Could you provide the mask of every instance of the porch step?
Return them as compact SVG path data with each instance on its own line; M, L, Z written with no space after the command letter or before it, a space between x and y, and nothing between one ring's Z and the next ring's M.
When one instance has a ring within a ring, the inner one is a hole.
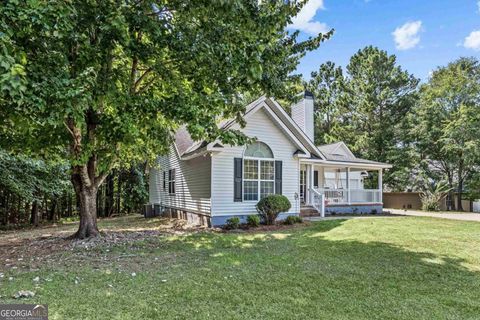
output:
M312 206L301 206L300 211L300 216L303 217L319 216L320 215L318 211Z

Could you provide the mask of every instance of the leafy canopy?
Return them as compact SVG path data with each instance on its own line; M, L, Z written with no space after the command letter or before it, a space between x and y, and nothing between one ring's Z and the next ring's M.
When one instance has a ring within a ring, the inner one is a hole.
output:
M351 57L345 73L331 61L320 66L318 72L312 73L312 78L306 87L316 93L316 111L320 113L317 117L316 128L325 133L317 138L317 143L328 143L336 141L345 141L357 156L378 161L395 164L393 168L386 173L384 182L394 189L404 189L405 185L409 179L412 150L408 135L408 123L405 116L415 106L417 85L419 80L398 66L395 56L373 46L369 46L360 50Z
M345 93L345 80L341 66L336 67L334 62L329 61L319 66L319 70L311 73L311 80L306 84L306 88L313 93L314 97L315 119L315 143L322 144L336 142L337 138L335 132L339 130L340 120L342 109L341 105L342 101L342 97Z
M240 117L243 107L241 93L276 95L280 97L293 96L289 85L299 77L292 74L301 57L308 51L316 48L332 34L320 35L302 42L297 41L298 32L288 34L284 30L306 1L134 1L125 0L79 1L8 0L3 2L0 8L0 83L2 111L0 134L3 145L11 150L27 152L37 156L68 158L73 166L80 166L90 162L95 163L95 170L99 174L119 165L155 157L158 153L167 149L171 136L170 132L184 123L194 139L214 139L219 137L226 142L234 144L244 142L246 138L237 132L222 132L216 126L217 118Z
M416 141L416 149L423 161L422 166L424 171L432 178L440 174L439 178L447 180L452 188L456 182L460 192L464 180L473 176L480 166L480 62L474 58L461 58L445 66L435 70L428 82L421 87L419 104L414 114L413 121L414 125L411 132ZM471 185L471 188L479 188L480 186Z

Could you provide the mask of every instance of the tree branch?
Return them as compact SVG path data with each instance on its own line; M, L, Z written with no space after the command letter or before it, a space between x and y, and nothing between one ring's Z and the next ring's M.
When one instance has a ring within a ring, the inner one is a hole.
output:
M138 87L138 86L145 77L152 71L154 70L152 68L148 68L139 78L135 81L133 89L133 92L136 92Z

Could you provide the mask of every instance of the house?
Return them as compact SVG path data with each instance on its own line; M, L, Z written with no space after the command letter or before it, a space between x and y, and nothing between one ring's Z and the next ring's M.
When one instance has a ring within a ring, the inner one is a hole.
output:
M247 146L234 146L224 145L220 140L209 143L202 141L193 141L185 128L178 129L175 136L175 143L171 146L169 154L158 158L158 164L150 169L149 198L148 208L158 211L170 213L183 218L196 218L213 225L223 225L229 217L238 216L243 222L248 215L257 214L255 206L262 197L269 194L284 194L292 204L290 211L280 214L280 219L290 215L322 215L332 213L366 213L382 211L382 170L392 167L388 164L357 158L343 142L318 146L314 145L314 114L313 97L311 93L305 92L301 100L291 107L292 113L291 117L273 98L261 97L247 106L244 116L247 125L243 128L234 120L225 121L219 125L224 129L239 129L247 135L256 138L256 142ZM378 172L378 186L374 189L364 189L364 181L371 176L368 172Z

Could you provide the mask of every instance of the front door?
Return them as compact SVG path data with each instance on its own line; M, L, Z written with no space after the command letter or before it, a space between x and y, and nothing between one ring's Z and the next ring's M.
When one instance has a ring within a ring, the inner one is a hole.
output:
M302 204L306 203L305 202L306 196L306 170L300 170L300 199Z

